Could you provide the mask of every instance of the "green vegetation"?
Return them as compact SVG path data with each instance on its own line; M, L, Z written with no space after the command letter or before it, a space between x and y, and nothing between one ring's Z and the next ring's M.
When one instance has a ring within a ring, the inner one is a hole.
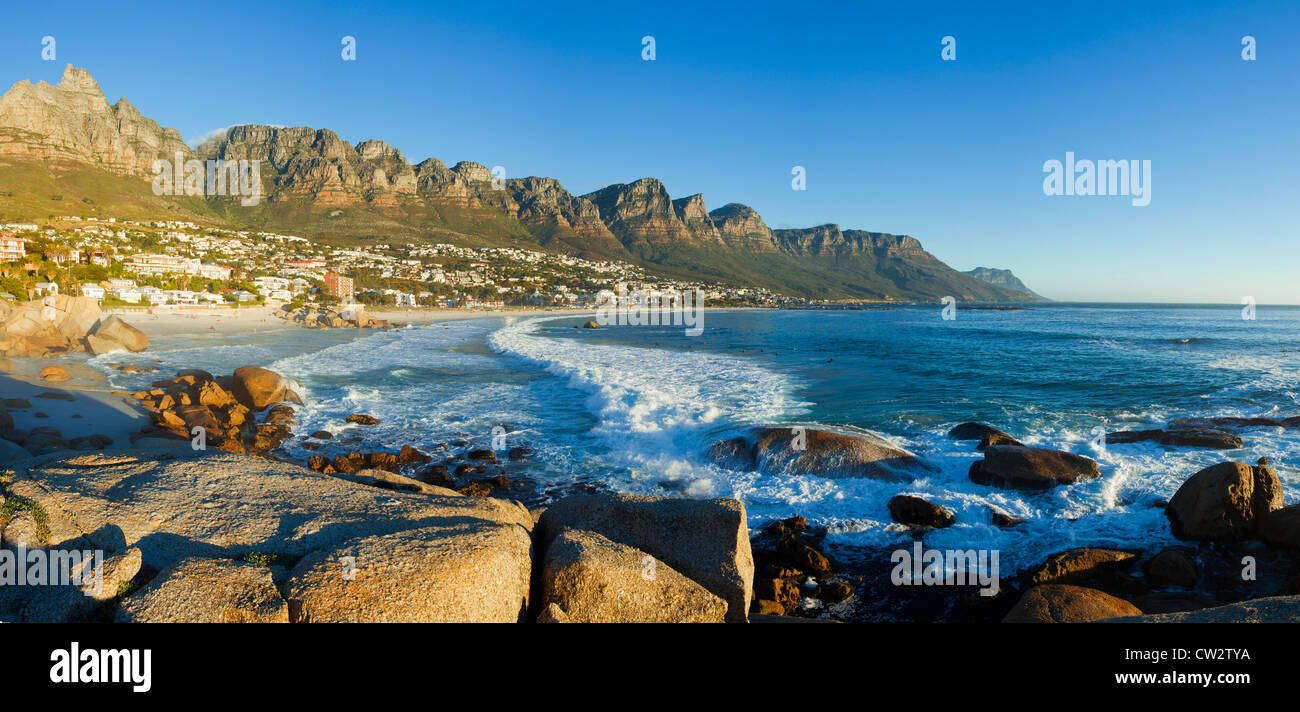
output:
M302 556L285 553L263 552L250 552L241 556L239 560L252 564L266 567L281 566L287 568L292 568Z
M39 503L29 498L18 495L12 491L14 471L5 471L0 477L0 492L4 497L4 502L0 507L0 524L6 525L18 512L25 511L30 513L36 526L37 541L43 544L48 544L50 535L48 515Z

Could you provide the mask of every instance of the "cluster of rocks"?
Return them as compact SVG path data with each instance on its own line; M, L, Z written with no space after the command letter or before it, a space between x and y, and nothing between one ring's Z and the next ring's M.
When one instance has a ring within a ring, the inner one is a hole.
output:
M195 369L181 370L173 379L152 382L150 389L129 394L148 412L155 426L132 436L135 442L148 438L192 440L200 427L206 446L233 453L264 454L274 450L291 437L295 411L286 402L302 403L292 383L279 374L257 366L246 366L236 370L230 377L216 377L206 371Z
M395 453L382 450L367 452L347 452L329 456L317 454L307 457L307 468L325 474L338 475L377 486L416 491L451 491L468 496L526 495L527 483L511 479L504 474L495 451L486 448L468 449L456 453L455 448L467 448L470 444L466 441L436 444L436 450L446 455L440 462L434 463L435 457L409 445L404 445ZM328 431L317 431L309 435L299 446L308 450L318 450L323 443L334 439L335 435ZM525 460L532 452L527 447L513 447L505 455L509 461ZM365 425L378 425L378 419L366 414L351 414L345 421Z
M1262 427L1285 428L1300 428L1300 416L1280 419L1260 417L1183 417L1170 420L1164 428L1119 431L1106 434L1106 444L1122 444L1138 442L1151 442L1170 447L1190 447L1228 450L1243 448L1244 439L1234 431Z
M116 316L103 316L96 299L55 294L42 300L31 301L15 306L0 300L0 357L49 357L66 353L83 351L98 355L118 350L140 352L148 347L148 337Z
M1245 616L1300 619L1300 599L1284 598L1300 593L1300 505L1284 507L1280 482L1265 461L1256 465L1228 462L1204 469L1188 479L1165 506L1173 536L1197 545L1165 548L1152 554L1092 547L1063 551L1004 586L992 599L961 591L957 602L966 617L976 620L1071 622L1128 616L1191 616L1202 609L1206 620L1232 619L1218 606L1241 605ZM928 469L915 456L869 433L824 431L794 427L760 427L738 437L715 442L707 453L713 461L728 467L774 473L889 479L924 475ZM753 541L756 568L754 613L815 616L817 606L858 595L854 582L820 547L821 535L799 517L770 523ZM984 458L971 465L968 476L976 483L1007 489L1043 491L1100 477L1098 462L1067 451L1027 446L1008 433L983 423L962 423L948 433L955 440L977 441ZM951 510L915 496L900 493L886 503L892 520L920 531L952 526L957 518ZM1171 422L1169 430L1190 436L1195 428L1291 426L1288 422L1259 419L1184 419ZM1253 555L1267 571L1257 580L1241 581L1242 556ZM999 527L1015 527L1022 521L1001 510L989 508L990 522ZM1255 597L1283 595L1256 606Z
M92 599L73 587L0 587L0 621L110 620L140 622L744 622L752 596L754 567L743 505L735 499L692 500L601 494L575 495L531 511L515 501L438 491L414 491L314 472L293 464L214 451L177 451L107 452L88 456L60 453L22 461L7 491L40 505L48 522L42 540L31 538L28 527L0 521L0 545L107 550L105 593ZM292 526L285 526L285 508L292 508Z
M770 522L751 543L755 564L752 615L771 615L810 616L818 614L824 604L836 604L850 599L854 594L853 584L839 572L840 568L821 546L826 530L811 528L803 516Z
M1147 558L1136 552L1099 548L1072 549L1058 554L1022 577L1019 587L1024 592L1002 619L1007 622L1077 622L1106 619L1212 621L1244 619L1300 621L1300 504L1283 506L1282 485L1268 464L1225 462L1203 469L1185 481L1164 509L1175 537L1196 545L1166 548ZM1244 555L1257 563L1254 577L1242 576Z
M136 364L125 364L119 363L117 364L112 364L110 368L123 374L129 374L152 373L159 371L158 365L152 365L140 366Z
M961 441L980 441L976 448L982 451L985 459L972 463L968 473L969 479L975 483L1008 489L1039 491L1100 477L1099 464L1090 458L1065 451L1027 446L1003 431L983 423L962 423L949 431L949 437Z
M308 328L356 328L383 329L392 328L390 322L370 316L361 304L353 304L339 307L323 305L307 305L294 310L288 309L288 305L282 306L276 315L289 322Z

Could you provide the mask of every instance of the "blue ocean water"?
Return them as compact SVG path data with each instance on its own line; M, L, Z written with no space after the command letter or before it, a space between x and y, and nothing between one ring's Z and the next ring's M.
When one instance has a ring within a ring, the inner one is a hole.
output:
M436 446L459 438L488 447L495 427L504 428L508 447L529 446L535 454L510 472L534 481L541 496L588 484L628 492L677 496L735 496L745 501L754 527L771 518L800 514L829 529L832 545L878 547L911 542L912 534L891 522L886 503L896 493L919 495L955 510L958 525L924 535L929 547L999 549L1005 574L1069 546L1104 545L1152 550L1173 543L1160 503L1197 469L1225 460L1271 459L1292 502L1300 485L1295 456L1300 450L1300 431L1275 427L1244 430L1245 448L1231 452L1166 448L1149 443L1097 446L1095 432L1162 424L1176 416L1300 416L1300 308L1259 306L1255 320L1243 320L1240 307L1052 304L1017 310L959 309L956 320L944 321L938 306L831 310L710 310L702 336L688 337L680 326L632 326L574 329L585 317L555 316L470 319L368 334L290 329L231 338L195 336L156 338L142 364L162 359L161 369L200 367L222 374L247 364L265 365L301 382L307 403L298 413L297 433L325 429L344 435L330 448ZM937 470L914 481L887 482L731 471L707 461L708 445L753 423L819 424L870 430L932 462ZM1101 463L1102 478L1042 493L1013 492L971 483L966 472L979 455L972 442L953 442L944 435L953 424L970 420L987 421L1028 443L1085 454ZM990 504L1027 521L1021 526L1000 530L988 521ZM152 378L108 371L115 387L136 388ZM381 425L365 428L343 422L354 411L375 414ZM116 354L91 360L102 367L127 360ZM288 455L310 455L291 442Z

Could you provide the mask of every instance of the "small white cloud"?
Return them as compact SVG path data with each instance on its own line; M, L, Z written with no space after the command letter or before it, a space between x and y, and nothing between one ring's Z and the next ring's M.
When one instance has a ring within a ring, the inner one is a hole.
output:
M232 127L228 126L222 128L214 129L201 136L196 140L190 142L189 144L192 149L196 149L205 142L211 139L217 139L224 136L228 131Z
M205 142L211 139L218 139L223 137L232 127L245 124L236 124L225 127L211 130L197 139L188 143L192 149L196 149ZM268 124L271 128L282 129L287 127L281 125Z

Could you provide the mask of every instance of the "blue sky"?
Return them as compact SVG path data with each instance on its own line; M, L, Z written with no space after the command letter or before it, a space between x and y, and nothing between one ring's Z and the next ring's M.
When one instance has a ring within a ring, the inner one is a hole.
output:
M12 5L0 30L0 84L26 79L56 82L66 61L90 70L113 102L120 96L190 141L229 124L260 123L331 128L352 143L377 137L399 148L412 164L427 157L505 166L508 176L553 175L575 194L645 176L660 177L675 198L702 191L709 208L740 201L756 208L773 228L824 224L910 234L954 268L1008 267L1038 292L1060 300L1241 302L1300 303L1300 121L1300 2L1184 2L1012 3L929 2L779 3L298 3L226 3L221 6L53 3ZM1151 205L1135 208L1126 197L1044 196L1043 161L1063 158L1068 150L1085 159L1151 160ZM57 62L41 61L41 37L56 37ZM941 37L956 38L957 61L941 60ZM339 57L345 34L357 39L356 62ZM791 190L791 168L807 170L807 191ZM1256 37L1257 60L1241 60L1244 35ZM656 61L642 61L642 38L655 37Z

